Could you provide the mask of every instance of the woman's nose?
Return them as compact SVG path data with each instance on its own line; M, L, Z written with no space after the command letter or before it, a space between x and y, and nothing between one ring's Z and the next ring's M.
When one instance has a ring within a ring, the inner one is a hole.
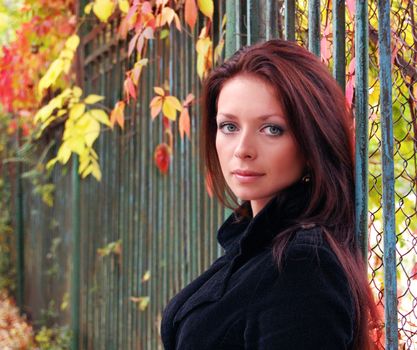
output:
M234 156L241 159L252 159L256 158L256 151L252 137L250 135L246 135L242 133L235 148Z

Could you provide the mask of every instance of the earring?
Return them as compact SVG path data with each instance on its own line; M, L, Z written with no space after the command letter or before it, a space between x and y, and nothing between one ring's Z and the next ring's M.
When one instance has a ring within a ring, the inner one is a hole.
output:
M311 180L311 175L309 174L307 174L303 176L301 180L302 182L306 184L310 182Z

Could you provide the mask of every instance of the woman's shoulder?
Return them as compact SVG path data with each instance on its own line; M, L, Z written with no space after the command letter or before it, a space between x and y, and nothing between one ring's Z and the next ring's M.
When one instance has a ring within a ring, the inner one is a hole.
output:
M327 244L323 230L319 227L308 227L296 231L293 238L289 243L285 251L282 269L278 269L274 261L262 275L247 308L248 336L249 342L257 345L253 347L261 347L260 344L272 344L277 348L285 348L295 342L295 348L321 348L344 348L351 341L353 334L353 305L348 283L343 270L335 254ZM325 335L329 336L326 340L322 339Z

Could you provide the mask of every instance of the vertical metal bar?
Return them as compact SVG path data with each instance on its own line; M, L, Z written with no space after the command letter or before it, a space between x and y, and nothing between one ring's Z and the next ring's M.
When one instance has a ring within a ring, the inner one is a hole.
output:
M369 193L368 184L368 72L369 68L368 53L369 46L368 21L368 5L366 0L356 0L355 20L355 58L356 62L355 73L355 119L356 135L355 146L356 152L355 157L355 177L356 181L355 192L355 201L356 217L355 228L356 238L362 252L365 261L367 261L368 251L368 191Z
M237 50L240 45L240 34L238 30L239 17L236 11L238 8L240 12L240 1L226 1L226 12L227 18L226 25L225 48L225 57L226 59L233 55L233 53ZM237 44L239 40L239 45Z
M17 238L16 236L17 260L17 303L20 312L23 312L24 296L24 235L23 212L23 187L21 175L22 173L22 163L18 162L16 165L16 209L16 230ZM21 131L17 130L16 135L16 143L19 148L20 145L20 132Z
M394 163L393 158L393 134L392 111L392 92L390 31L391 33L390 20L390 0L378 0L379 26L378 41L380 60L380 70L379 74L380 82L381 131L382 141L382 199L383 215L384 237L384 252L383 256L384 272L384 280L385 290L384 294L385 308L385 326L386 349L393 350L398 348L397 298L396 267L396 244L395 221Z
M345 0L335 0L333 4L333 20L334 42L334 47L333 56L334 60L333 71L333 75L339 84L343 91L345 90L345 84L346 72L345 65L346 67L345 56Z
M320 56L320 0L309 0L308 7L308 46L309 50L317 56Z
M295 41L295 0L285 0L285 38L286 40Z
M270 0L265 0L264 6L265 20L265 40L270 40L279 36L278 30L278 26L277 9L278 4L276 1Z
M73 241L72 252L73 256L72 259L73 263L72 270L71 293L71 327L72 331L71 348L73 350L79 350L79 307L80 297L79 293L80 287L80 204L80 181L78 171L79 161L77 156L73 156L72 169L72 224L72 235Z
M259 0L247 0L247 14L246 18L247 28L247 45L251 45L257 43L261 38L261 32L263 36L263 30L260 29L261 25L262 13L261 9L262 7Z

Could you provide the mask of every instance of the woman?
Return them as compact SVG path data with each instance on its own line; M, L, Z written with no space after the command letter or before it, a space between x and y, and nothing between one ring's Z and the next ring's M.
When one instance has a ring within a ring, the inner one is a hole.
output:
M203 106L202 146L206 168L216 195L224 205L235 208L240 199L240 204L218 230L217 239L225 251L208 269L172 299L164 311L160 334L166 349L368 349L374 348L370 334L377 325L378 319L371 291L366 278L366 265L361 257L354 234L354 156L353 117L346 104L344 94L323 64L310 52L294 43L278 40L273 40L240 49L230 59L214 70L204 83Z

